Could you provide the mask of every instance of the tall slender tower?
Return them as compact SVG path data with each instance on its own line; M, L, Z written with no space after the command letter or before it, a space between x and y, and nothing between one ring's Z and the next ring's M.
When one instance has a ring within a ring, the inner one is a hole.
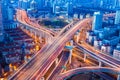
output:
M116 12L115 20L115 24L120 24L120 10L119 8Z
M1 8L3 8L1 6L2 2L0 0L0 42L2 42L4 38L4 36L3 32L4 32L3 28L3 24L1 23L3 23L2 18L2 12Z
M94 12L94 18L92 28L93 32L95 30L97 30L102 28L102 23L103 13L101 12Z
M29 8L29 1L27 0L23 0L22 4L22 8L26 10Z
M72 2L68 2L67 5L67 9L68 15L73 15L73 6Z

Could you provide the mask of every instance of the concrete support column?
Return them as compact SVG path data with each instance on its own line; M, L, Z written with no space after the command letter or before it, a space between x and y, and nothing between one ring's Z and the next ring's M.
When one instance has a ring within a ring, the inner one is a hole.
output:
M36 39L36 31L34 31L35 41Z
M10 63L9 66L10 71L13 71L13 68Z
M118 74L117 79L118 80L120 80L120 74Z
M85 52L84 55L84 63L86 59L87 58L87 54Z
M79 35L80 31L79 29L76 33L76 42L78 43L79 42L79 38L80 34Z
M69 61L70 65L72 61L72 49L70 49L70 54Z
M29 61L30 57L25 56L24 59L26 63Z
M39 42L42 43L42 40L40 34L39 37Z
M30 34L32 37L32 29L30 29Z
M58 58L56 58L55 63L57 66L58 62Z
M73 47L74 46L65 46L65 48L69 50L70 53L69 58L69 63L71 64L72 57Z
M24 58L26 64L28 61L28 60L26 56Z
M100 60L99 62L99 67L101 67L102 66L102 62Z
M79 41L79 33L77 36L76 42L78 43Z
M71 46L73 46L73 40L71 40L70 43Z

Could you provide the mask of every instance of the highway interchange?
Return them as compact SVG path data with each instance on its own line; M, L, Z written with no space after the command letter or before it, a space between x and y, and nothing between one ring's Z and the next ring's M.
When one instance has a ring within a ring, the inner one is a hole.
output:
M75 33L83 27L86 26L88 26L88 22L91 21L91 18L87 18L80 21L73 25L73 23L65 28L63 28L61 32L51 40L51 42L45 44L40 51L37 52L32 59L18 70L8 79L11 80L38 80L43 77L44 77L45 74L56 59L61 53L64 48L65 44L75 35ZM95 50L88 45L85 44L87 43L83 43L79 45L77 43L77 46L81 49L82 49L88 54L98 59L102 62L107 64L115 68L109 68L111 69L106 68L96 67L91 67L81 68L73 70L67 72L60 75L61 77L60 79L57 77L56 77L57 79L56 80L62 80L67 76L71 76L74 72L74 74L78 72L84 71L85 69L88 70L94 70L101 71L98 69L102 69L110 71L117 72L119 71L120 63L120 61L118 61L115 59L113 59L113 58L98 52L98 51ZM38 29L39 27L39 26L33 23L31 23L24 11L23 12L21 17L24 17L21 20L22 23L29 26L30 25L34 28ZM65 64L65 63L68 59L68 57L64 58L66 57L62 56L60 61L61 61L65 59L65 61L59 63L61 63L60 66ZM61 71L61 68L57 67L53 70L53 71L51 75L55 75L53 74L57 71L55 70L59 70L58 73L59 75ZM43 27L42 29L43 31L50 35L51 35L51 31L47 30L46 31ZM50 76L48 80L54 80L53 77L54 76ZM28 24L29 23L30 23L32 24ZM61 75L63 74L65 75ZM52 33L53 35L53 32Z

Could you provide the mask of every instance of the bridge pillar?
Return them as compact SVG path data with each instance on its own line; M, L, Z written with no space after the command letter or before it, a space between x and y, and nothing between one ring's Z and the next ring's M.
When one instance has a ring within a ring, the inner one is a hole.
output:
M72 55L72 49L70 49L70 53L69 62L71 65Z
M85 52L84 55L84 63L86 59L87 58L87 54Z
M71 46L73 46L73 40L71 40L70 43Z
M56 58L55 63L57 66L58 62L58 58Z
M36 32L34 30L35 42L36 40Z
M10 71L13 71L13 67L10 63L9 66Z
M79 38L80 34L79 35L80 31L79 29L76 33L76 42L78 43L79 42Z
M69 64L71 64L72 54L73 50L73 46L65 46L65 48L69 50L70 54L69 59Z
M118 80L120 80L120 74L118 74L117 79Z
M80 30L76 31L78 32L77 38L77 42L79 42L80 34Z
M100 60L99 62L99 67L101 67L102 66L102 62Z
M28 60L26 56L24 58L26 64L28 61Z
M40 34L39 37L39 42L42 43L42 40Z
M30 29L30 34L32 37L32 29Z

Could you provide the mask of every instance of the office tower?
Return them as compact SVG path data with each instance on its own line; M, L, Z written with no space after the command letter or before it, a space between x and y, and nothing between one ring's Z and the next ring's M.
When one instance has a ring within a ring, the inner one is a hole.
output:
M51 7L51 4L54 4L52 3L48 0L45 2L45 6L47 7Z
M14 19L13 14L14 16L13 11L13 7L8 7L8 20L13 21Z
M101 0L93 0L93 6L96 7L100 7L100 4Z
M30 8L34 10L38 9L37 8L37 2L34 0L32 0L30 4Z
M22 4L23 0L19 0L18 3L18 8L22 8Z
M119 24L120 22L120 10L117 10L116 13L115 20L115 24Z
M2 9L1 4L1 0L0 2L0 42L2 42L4 38L3 30L3 26L2 21L3 23L2 18L2 12L1 7Z
M120 0L114 0L114 4L115 8L119 8L120 6Z
M103 13L101 12L94 12L94 18L92 26L92 30L95 31L93 30L97 30L101 28L102 28L102 23Z
M73 15L73 6L72 2L68 2L67 5L67 9L68 15Z
M100 3L100 7L102 7L104 2L105 1L101 0Z
M29 1L27 0L23 0L22 5L22 9L27 10L29 7Z
M36 0L36 1L38 4L38 9L43 9L43 8L45 5L45 0Z
M56 4L57 3L53 2L52 7L52 12L55 13L56 9Z

